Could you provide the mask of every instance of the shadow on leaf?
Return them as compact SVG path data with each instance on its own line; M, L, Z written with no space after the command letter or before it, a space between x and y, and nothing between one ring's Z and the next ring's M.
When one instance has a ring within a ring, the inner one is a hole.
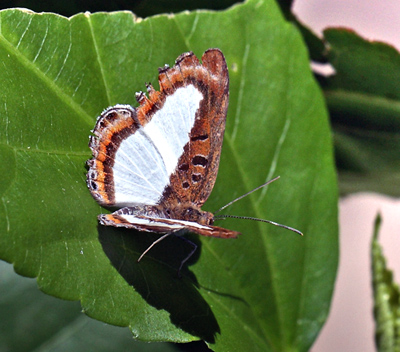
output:
M196 236L189 239L198 246L197 250L182 269L182 278L178 278L178 269L181 262L192 249L191 245L176 236L170 236L158 244L148 252L138 264L137 259L160 235L119 228L106 227L98 225L99 239L105 253L118 272L143 298L149 304L157 309L162 309L169 312L172 323L181 329L210 343L214 343L216 334L220 332L220 328L210 307L197 290L198 284L195 276L186 267L199 259L201 247L200 242Z

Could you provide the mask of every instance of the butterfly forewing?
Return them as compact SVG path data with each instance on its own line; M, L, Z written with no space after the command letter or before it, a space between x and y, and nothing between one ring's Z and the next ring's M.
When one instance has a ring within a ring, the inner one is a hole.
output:
M200 207L207 199L213 188L217 175L225 125L229 94L228 91L229 81L226 63L223 54L218 50L212 49L205 52L202 58L202 66L193 54L185 54L178 58L175 66L160 75L160 87L168 86L173 82L175 87L182 84L186 87L193 87L201 93L202 97L199 108L196 112L195 120L189 135L189 141L184 147L184 151L179 159L176 170L171 176L171 184L166 189L161 202L167 207L177 202L192 204Z

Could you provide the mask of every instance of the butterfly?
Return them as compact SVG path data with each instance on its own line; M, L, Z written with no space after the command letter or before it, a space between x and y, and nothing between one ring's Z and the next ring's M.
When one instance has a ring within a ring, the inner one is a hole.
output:
M217 176L224 133L229 97L229 78L227 64L220 49L207 49L202 56L201 63L192 52L184 53L177 58L173 67L166 66L159 69L159 81L160 91L156 91L151 84L147 85L148 97L143 91L135 94L140 107L134 108L128 105L116 105L105 110L98 118L89 142L93 157L88 162L87 185L94 199L102 206L121 208L111 214L101 214L98 218L101 225L130 228L154 233L165 234L157 240L140 256L139 260L157 243L172 233L192 232L205 236L225 238L236 238L240 233L213 225L215 215L201 209L213 189ZM181 268L194 252L196 247L181 264Z

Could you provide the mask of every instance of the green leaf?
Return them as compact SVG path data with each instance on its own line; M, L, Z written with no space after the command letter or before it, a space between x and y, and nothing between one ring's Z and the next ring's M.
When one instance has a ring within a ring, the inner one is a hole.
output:
M394 48L384 43L372 42L363 39L353 32L345 29L329 29L324 32L325 38L328 42L331 49L329 54L330 60L337 73L324 83L324 90L334 131L336 154L341 191L345 193L361 191L374 191L398 196L400 187L400 170L398 161L400 156L400 144L399 140L400 126L400 54Z
M133 350L137 352L153 351L171 352L178 350L170 344L166 343L156 343L150 344L132 340L129 330L112 326L89 318L81 313L80 303L60 300L44 294L37 290L36 280L32 279L28 280L14 273L12 267L4 262L0 262L1 279L0 284L0 314L2 318L0 322L0 341L1 351L23 352L36 350L57 352L68 351L89 351L108 352L126 350Z
M374 315L376 323L375 340L379 352L400 351L400 291L399 287L393 280L393 274L391 270L387 269L386 262L382 249L378 241L378 237L381 221L379 213L375 221L375 227L371 249L373 281L374 299Z
M100 1L71 1L65 2L54 0L39 1L35 0L9 0L7 4L2 3L2 8L11 7L22 7L27 8L36 12L52 12L67 16L71 16L79 12L101 12L108 11L129 10L141 17L146 17L157 14L164 13L174 13L189 10L202 9L219 10L227 8L235 4L238 1L230 0L192 0L189 2L186 0L176 0L172 1L168 0L148 0Z
M36 277L41 291L61 298L81 301L84 313L113 325L129 326L135 338L146 341L187 342L203 338L215 351L236 350L309 350L328 313L337 264L337 193L329 125L321 94L310 72L306 50L296 29L285 21L273 1L249 1L223 12L202 11L171 16L158 16L137 22L130 12L81 14L68 19L52 14L33 14L19 9L0 12L0 60L4 66L0 73L0 139L3 179L0 185L0 257L14 264L15 270L22 275ZM304 237L267 224L229 219L219 225L242 232L239 240L220 240L188 235L200 247L180 280L175 271L191 247L178 238L168 238L149 252L138 265L137 257L158 236L98 226L96 216L104 210L95 203L85 185L85 161L89 158L88 137L98 115L105 107L115 104L135 104L134 92L144 88L144 82L156 82L157 67L169 64L182 52L192 50L199 57L208 47L220 47L225 54L230 72L230 104L218 178L212 194L203 209L213 211L278 174L281 180L231 206L228 214L251 216L272 220L303 230Z

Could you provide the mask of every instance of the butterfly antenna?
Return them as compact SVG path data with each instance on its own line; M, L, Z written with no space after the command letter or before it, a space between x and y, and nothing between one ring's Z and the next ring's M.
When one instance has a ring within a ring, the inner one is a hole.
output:
M234 203L249 195L254 192L262 188L279 179L281 177L279 176L278 176L274 178L257 187L250 191L233 200L227 204L222 207L214 213L214 215L219 213L221 211L228 207ZM281 226L283 225L278 225Z
M228 215L222 215L215 217L215 220L219 220L227 218L234 218L241 219L250 220L268 223L276 226L281 227L294 232L302 236L303 236L303 233L300 231L294 228L281 224L268 220L251 217L242 216Z

